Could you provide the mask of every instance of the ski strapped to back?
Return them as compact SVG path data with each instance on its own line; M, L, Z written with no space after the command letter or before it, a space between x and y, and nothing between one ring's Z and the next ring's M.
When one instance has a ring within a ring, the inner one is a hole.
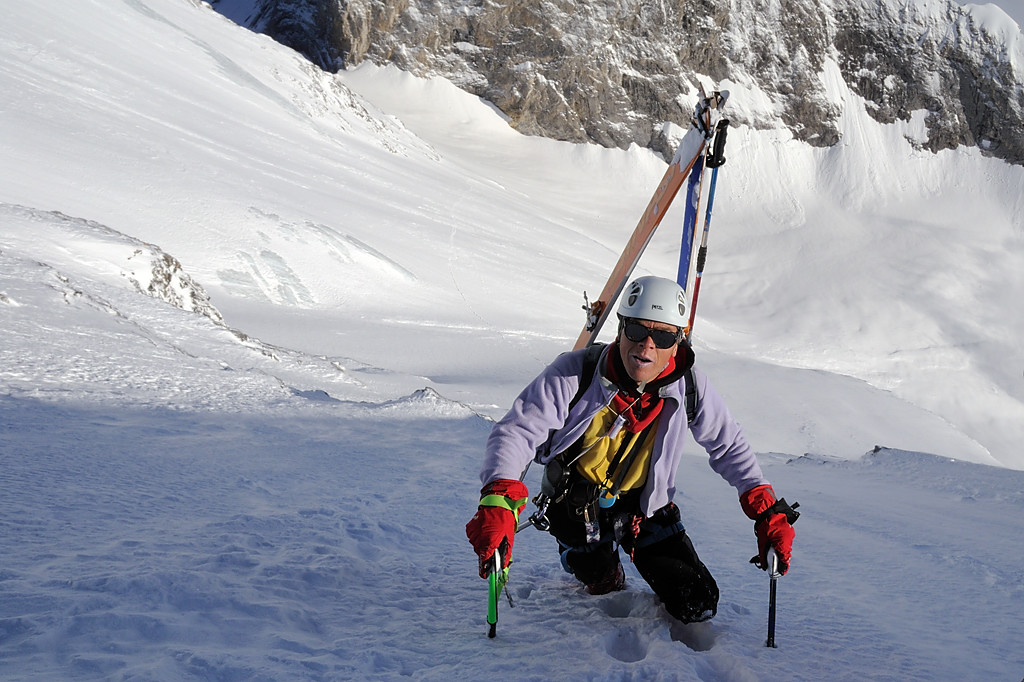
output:
M713 135L728 93L715 91L709 97L701 90L701 98L696 107L690 128L681 141L672 161L628 241L598 298L592 302L587 301L584 307L587 313L587 321L573 348L580 349L593 343L610 314L612 305L625 286L639 260L676 195L698 161L702 158Z
M703 173L705 165L705 159L702 155L696 161L690 173L685 196L685 210L681 236L680 254L677 281L683 289L687 291L687 280L691 269L693 248L703 181Z

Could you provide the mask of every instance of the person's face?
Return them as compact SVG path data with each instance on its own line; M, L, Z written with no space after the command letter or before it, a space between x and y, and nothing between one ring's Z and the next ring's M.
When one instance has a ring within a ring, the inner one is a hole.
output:
M646 383L657 377L667 366L670 359L677 353L678 343L673 343L669 348L658 348L652 338L648 335L640 341L631 341L624 332L619 334L619 350L621 359L627 372L632 379L639 383ZM650 330L661 330L673 333L677 332L678 328L670 324L646 320L630 320L626 323L640 324Z

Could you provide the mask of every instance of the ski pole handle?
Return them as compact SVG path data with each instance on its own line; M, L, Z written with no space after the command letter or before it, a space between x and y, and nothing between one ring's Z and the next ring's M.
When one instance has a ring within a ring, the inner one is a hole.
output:
M715 137L712 150L707 159L707 167L712 168L716 168L725 164L725 160L724 151L729 123L729 119L721 119L717 124Z
M779 569L779 561L778 556L774 548L770 547L766 553L769 574L772 579L776 579L782 575Z

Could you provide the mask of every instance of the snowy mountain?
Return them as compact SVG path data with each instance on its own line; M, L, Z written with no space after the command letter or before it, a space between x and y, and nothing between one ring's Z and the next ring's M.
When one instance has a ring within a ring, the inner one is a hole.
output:
M240 23L279 39L330 71L369 60L425 76L440 75L495 104L521 132L577 142L588 141L625 149L631 144L654 148L670 159L674 148L663 132L667 123L686 127L698 86L713 84L743 93L744 108L731 112L735 121L760 129L783 129L814 146L832 147L843 137L839 118L848 106L862 107L879 123L917 122L916 133L907 137L915 146L934 151L970 145L1015 164L1024 164L1024 42L1019 25L996 5L961 5L951 0L885 0L881 2L801 0L720 3L704 2L649 3L624 0L439 3L433 0L366 2L359 0L215 0L213 6ZM850 104L828 84L837 68L846 86L865 100Z
M827 98L850 103L838 115L839 144L814 148L784 131L734 126L721 175L695 338L698 361L730 403L779 493L802 504L792 571L779 582L778 650L764 648L768 579L748 564L755 540L733 494L694 447L676 475L684 522L723 591L720 613L709 626L685 628L673 623L630 565L626 592L590 598L560 569L551 538L531 530L520 535L510 586L517 607L502 606L497 640L486 638L485 593L462 527L477 503L480 453L491 422L543 366L572 343L583 321L582 292L599 288L666 166L657 154L523 136L494 107L444 81L366 64L336 75L192 0L10 4L0 38L0 321L0 677L13 680L208 679L761 679L1018 679L1024 671L1017 629L1024 598L1018 548L1024 499L1024 358L1023 170L968 146L932 153L906 141L924 134L920 119L879 124L835 64L825 69ZM639 267L645 275L675 272L680 214L673 208ZM729 104L738 114L763 106L736 89Z

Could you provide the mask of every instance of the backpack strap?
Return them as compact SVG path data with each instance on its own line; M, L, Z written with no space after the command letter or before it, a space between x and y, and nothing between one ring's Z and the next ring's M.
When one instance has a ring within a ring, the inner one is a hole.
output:
M600 343L596 343L587 347L583 360L583 366L578 388L568 407L568 412L572 410L592 383L600 356L607 344Z
M699 397L697 392L695 378L693 374L693 368L691 367L686 372L684 377L685 387L685 392L686 414L688 424L692 424L696 418Z
M587 347L583 359L583 365L577 390L568 405L567 414L572 410L592 383L601 354L607 344L597 343ZM539 461L549 452L555 429L551 429L546 440L537 448L535 460Z

